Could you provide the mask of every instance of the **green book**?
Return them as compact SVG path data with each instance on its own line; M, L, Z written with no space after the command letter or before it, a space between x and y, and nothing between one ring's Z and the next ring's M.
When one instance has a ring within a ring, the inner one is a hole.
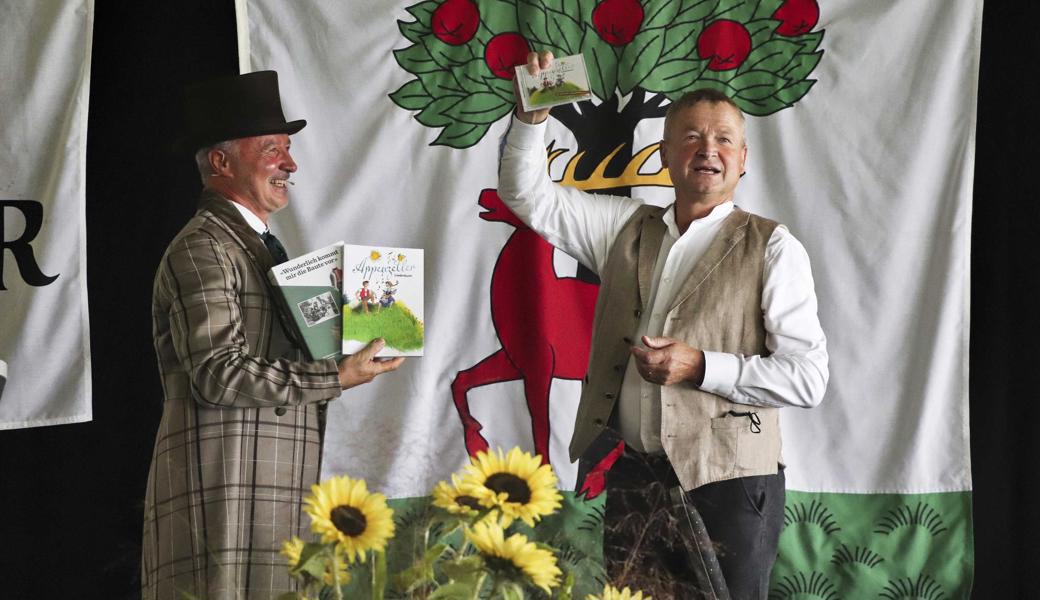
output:
M275 266L268 273L269 280L279 292L287 310L292 318L305 349L312 360L332 357L338 359L342 357L341 344L342 309L343 243L336 243Z

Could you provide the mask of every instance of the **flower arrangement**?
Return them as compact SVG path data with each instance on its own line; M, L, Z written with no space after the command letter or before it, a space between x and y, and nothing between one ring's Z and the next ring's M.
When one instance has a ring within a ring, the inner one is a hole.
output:
M510 600L538 597L572 600L575 576L565 570L555 547L532 540L530 535L544 518L560 510L562 498L552 468L538 457L514 448L508 452L479 452L461 472L434 486L429 514L411 566L391 576L387 572L386 550L395 534L394 514L383 494L368 491L365 481L336 476L313 487L304 504L318 541L305 542L297 538L285 541L281 552L287 559L290 574L300 582L300 591L281 596L280 600L344 599L344 588L371 554L372 561L365 567L371 574L371 598L383 600L389 587L392 597L437 600L489 599ZM586 600L652 600L641 593L606 586L600 594L589 594Z

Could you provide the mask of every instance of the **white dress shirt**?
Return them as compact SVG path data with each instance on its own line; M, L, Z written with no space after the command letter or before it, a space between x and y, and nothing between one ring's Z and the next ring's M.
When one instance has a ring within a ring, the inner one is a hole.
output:
M762 306L768 356L747 356L705 350L705 377L700 389L742 404L772 407L813 407L822 400L828 378L826 339L817 317L817 304L809 261L803 246L782 226L778 226L768 240L764 263ZM546 169L545 124L527 125L514 117L502 145L498 194L517 216L551 243L597 273L601 273L617 234L643 202L632 198L589 193L552 183ZM655 266L647 307L633 338L662 335L668 307L676 291L706 251L734 205L726 201L703 218L694 220L680 236L672 207L663 218L667 227ZM631 357L625 373L619 400L619 423L624 440L638 449L649 452L660 452L660 386L642 380Z
M256 215L246 207L236 202L228 200L240 213L250 227L259 234L267 233L269 227Z

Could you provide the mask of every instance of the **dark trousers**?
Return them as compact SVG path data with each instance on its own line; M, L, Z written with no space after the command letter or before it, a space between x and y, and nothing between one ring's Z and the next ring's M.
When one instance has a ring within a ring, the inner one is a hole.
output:
M676 598L686 599L719 597L709 593L693 578L683 537L686 531L669 497L669 491L679 485L675 474L665 456L651 456L627 449L606 475L606 499L604 557L608 573L617 584L644 590L656 599ZM770 572L775 561L784 514L785 481L782 468L776 475L746 477L709 484L684 493L687 501L695 506L702 519L733 600L763 600L767 598Z

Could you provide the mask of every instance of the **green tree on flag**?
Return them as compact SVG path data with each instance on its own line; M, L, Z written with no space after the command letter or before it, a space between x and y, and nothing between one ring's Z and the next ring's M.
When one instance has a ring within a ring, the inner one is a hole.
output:
M628 149L613 156L605 174L620 173L632 157L631 142L635 126L642 118L663 117L667 104L685 92L707 86L729 95L748 115L765 116L794 105L816 82L808 78L822 57L819 46L825 32L812 30L820 18L817 0L479 0L427 0L406 8L415 21L398 21L400 32L413 44L393 52L399 65L415 77L389 96L400 107L417 112L415 119L425 126L442 130L432 144L462 149L478 143L494 122L509 114L513 106L513 67L524 63L531 50L548 50L559 56L582 53L588 66L591 88L598 101L555 107L551 113L575 135L583 155L575 173L580 179L621 145Z

